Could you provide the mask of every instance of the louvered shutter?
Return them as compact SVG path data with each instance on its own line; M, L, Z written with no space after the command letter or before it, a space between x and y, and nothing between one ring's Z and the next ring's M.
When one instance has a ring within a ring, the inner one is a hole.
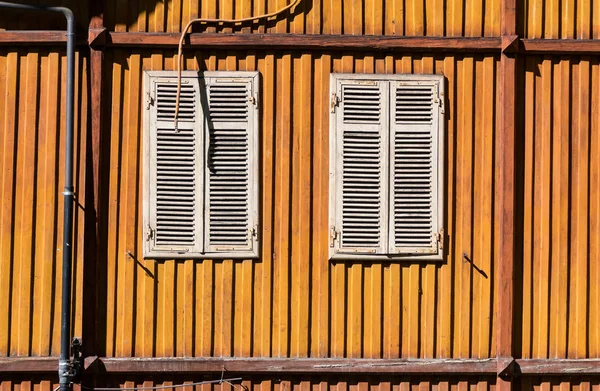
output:
M391 82L391 130L390 211L390 242L391 252L397 254L435 254L439 252L437 235L440 231L442 221L441 204L441 189L442 185L441 172L441 152L442 144L439 130L440 104L439 95L441 84L438 75L435 80L411 80Z
M258 176L257 158L258 154L257 132L258 126L258 72L217 72L204 74L208 101L208 112L205 123L208 129L206 148L207 163L205 168L207 209L205 223L205 235L206 251L210 253L228 253L234 256L255 256L257 252L258 192L257 182Z
M332 238L336 252L350 254L383 254L387 252L388 242L387 198L388 118L387 98L388 92L388 83L376 81L337 80L334 100L339 100L339 105L332 119L336 125L331 140L333 148L331 165L336 168L333 173L335 178L334 199L334 209Z
M145 256L166 257L192 256L202 251L202 224L203 218L202 195L203 155L203 140L197 129L201 128L202 120L198 76L196 72L184 72L182 81L178 128L174 124L175 103L177 84L176 78L156 72L146 74L146 100L144 174L144 225Z

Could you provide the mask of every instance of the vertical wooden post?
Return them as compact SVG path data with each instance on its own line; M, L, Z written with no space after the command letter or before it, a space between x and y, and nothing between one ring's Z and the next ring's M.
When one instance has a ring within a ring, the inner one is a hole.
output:
M497 200L496 204L498 273L497 318L497 343L496 347L498 360L497 377L497 391L512 391L513 345L514 300L515 224L515 143L517 119L516 113L517 97L516 91L517 77L517 40L516 22L517 0L502 0L501 19L502 50L500 62L499 77L499 128L496 134L496 156Z
M103 74L103 47L90 47L88 73L90 118L86 135L87 140L86 163L85 240L83 280L82 317L83 355L98 355L97 347L98 333L97 321L98 317L98 297L100 286L98 282L98 273L101 244L100 243L100 221L101 197L100 193L101 174L100 170L101 158L101 145L103 98L102 100ZM90 0L90 19L88 37L89 43L104 31L103 22L104 0Z

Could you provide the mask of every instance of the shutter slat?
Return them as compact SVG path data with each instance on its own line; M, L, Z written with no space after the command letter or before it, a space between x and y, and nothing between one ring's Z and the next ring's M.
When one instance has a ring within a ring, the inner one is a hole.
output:
M209 95L209 141L207 153L208 161L206 174L208 181L207 191L208 207L207 221L205 225L208 245L211 251L223 251L248 250L251 246L250 230L253 224L250 212L251 148L251 133L253 125L250 98L253 86L248 82L220 83L212 78L208 87ZM234 127L227 125L233 123L240 123Z
M232 84L226 83L214 83L209 86L209 109L210 121L215 122L248 122L249 108L249 98L248 83L236 83ZM222 133L225 135L228 133Z
M150 72L145 74L145 86L148 96L147 109L145 113L144 144L144 257L163 258L190 256L201 253L202 245L202 216L203 210L201 206L202 168L203 141L197 130L201 125L202 113L200 102L198 74L194 72L182 72L181 99L176 130L174 120L177 85L176 80L176 72Z
M156 220L156 246L160 247L183 246L195 247L197 239L195 236L197 221L196 217L197 211L196 193L198 185L196 181L196 170L197 162L195 156L195 151L199 146L197 142L194 130L183 129L178 132L174 129L159 129L156 138L156 153L159 158L156 161L156 197L158 201L155 206ZM173 204L179 202L180 208L173 209ZM159 107L162 103L159 93L157 103ZM161 92L160 83L157 90ZM189 201L183 203L184 199Z
M177 86L170 83L157 83L156 88L156 119L159 121L174 121L176 98L176 94ZM181 84L180 102L178 114L178 121L183 122L196 122L197 98L194 86L191 84Z
M438 108L435 102L435 91L433 83L424 85L405 83L392 83L393 88L392 95L394 102L392 117L394 121L392 128L392 192L393 196L392 209L392 243L394 253L437 253L435 210L437 177L437 154L435 140L437 136L437 122L433 112Z
M348 251L356 253L382 253L385 246L385 222L384 213L386 192L385 188L384 164L386 153L384 148L387 138L384 132L386 120L384 102L384 89L380 83L363 84L341 83L341 100L337 140L341 161L335 163L340 166L336 171L338 185L338 221L340 232L339 251Z

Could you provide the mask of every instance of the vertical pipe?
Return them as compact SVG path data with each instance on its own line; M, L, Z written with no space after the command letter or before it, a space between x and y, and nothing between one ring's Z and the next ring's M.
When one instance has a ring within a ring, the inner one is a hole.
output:
M62 285L61 326L61 346L59 364L59 379L60 391L68 391L70 378L70 365L71 317L71 292L72 270L73 202L74 195L73 174L74 108L74 94L75 56L74 52L75 40L75 23L73 13L64 7L62 11L67 20L67 90L66 143L64 201L63 240Z
M60 391L69 391L72 373L70 360L71 330L70 331L72 263L73 207L74 192L73 179L73 155L74 125L74 95L75 57L74 53L75 41L75 19L71 10L64 7L48 7L0 2L0 8L4 8L37 11L46 11L63 13L67 21L67 90L66 125L66 150L64 198L63 254L62 265L62 289L61 320L61 345L58 371Z

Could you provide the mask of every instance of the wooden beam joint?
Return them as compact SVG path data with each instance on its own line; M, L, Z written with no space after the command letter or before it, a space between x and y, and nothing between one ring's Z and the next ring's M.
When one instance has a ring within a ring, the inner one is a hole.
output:
M497 376L505 380L508 380L514 377L515 372L516 360L512 357L499 357L497 360Z
M507 36L502 36L501 41L502 39L502 47L501 49L502 53L517 53L519 49L519 36L517 35L509 35Z
M89 28L88 33L88 43L90 47L96 50L100 50L105 47L107 42L107 38L109 34L106 28Z

